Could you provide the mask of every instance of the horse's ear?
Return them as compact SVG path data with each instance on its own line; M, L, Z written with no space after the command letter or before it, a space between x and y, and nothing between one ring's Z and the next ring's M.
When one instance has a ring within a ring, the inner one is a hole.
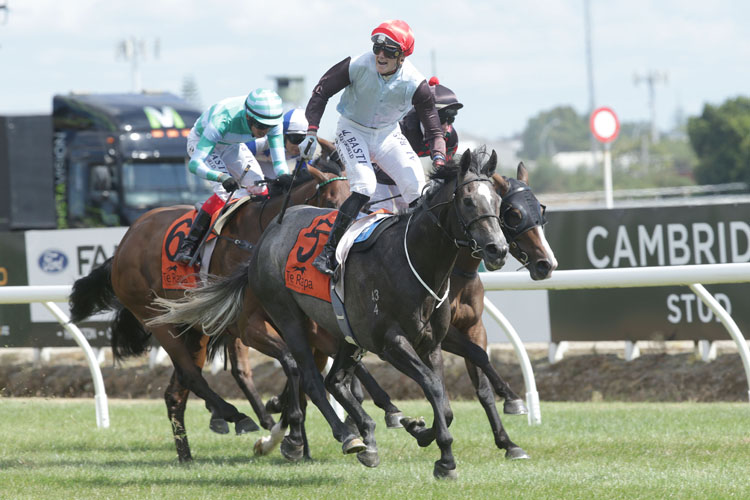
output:
M324 174L319 170L311 165L308 165L307 168L308 171L317 182L320 183L324 182L326 179Z
M461 175L465 175L470 167L472 160L471 150L468 147L465 152L461 155L460 159L460 163Z
M318 141L321 146L321 149L327 156L333 153L336 149L335 145L329 141L322 138L318 138Z
M492 182L496 192L502 197L509 191L510 187L509 183L505 177L499 174L495 173L491 177Z
M484 165L481 170L483 174L487 176L487 177L491 177L494 173L496 169L497 165L497 155L494 148L489 159Z
M520 162L517 168L517 179L523 182L528 186L529 185L528 178L528 171L525 166L523 162Z

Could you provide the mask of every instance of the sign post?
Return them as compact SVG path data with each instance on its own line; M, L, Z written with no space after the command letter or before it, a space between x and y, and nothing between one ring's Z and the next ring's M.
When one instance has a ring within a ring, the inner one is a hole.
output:
M607 107L600 107L593 111L590 118L590 129L595 138L604 144L604 187L606 208L613 208L612 168L611 161L611 142L615 140L619 132L620 125L616 115L613 110Z

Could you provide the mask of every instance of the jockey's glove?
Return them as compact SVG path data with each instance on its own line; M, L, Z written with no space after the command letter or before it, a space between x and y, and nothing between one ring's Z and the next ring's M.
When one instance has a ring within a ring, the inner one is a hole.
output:
M292 175L288 174L283 174L279 176L275 179L276 183L285 190L288 190L290 186L291 188L292 182Z
M300 154L303 159L308 160L312 160L317 148L318 142L316 134L308 132L305 138L299 145Z
M238 182L235 178L230 176L221 183L223 188L228 192L232 192L237 190L241 187L240 186Z

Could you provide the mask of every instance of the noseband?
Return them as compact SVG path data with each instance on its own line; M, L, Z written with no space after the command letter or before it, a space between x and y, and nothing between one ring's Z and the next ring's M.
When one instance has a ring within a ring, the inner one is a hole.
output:
M316 193L311 196L307 198L304 202L304 204L309 204L310 201L318 197L320 193L321 188L335 181L344 181L349 179L344 176L337 176L319 183L316 186Z

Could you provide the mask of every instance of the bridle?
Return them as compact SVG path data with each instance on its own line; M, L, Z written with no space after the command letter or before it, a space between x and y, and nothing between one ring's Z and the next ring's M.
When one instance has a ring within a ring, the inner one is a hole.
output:
M488 182L492 184L491 179L481 178L475 178L459 184L456 178L456 186L450 199L436 204L432 206L427 206L425 201L425 210L435 223L454 244L457 248L464 247L470 248L473 257L481 259L479 255L480 249L477 242L472 236L469 228L475 223L486 218L497 218L499 223L502 224L502 219L496 213L481 214L472 219L467 223L462 216L458 206L456 194L458 193L459 189L468 184L475 182ZM453 203L458 221L460 222L464 235L467 239L459 239L451 235L442 225L432 211L433 209L449 203Z
M450 199L436 204L432 206L428 206L425 200L424 210L433 220L437 227L441 229L448 239L452 241L456 248L464 247L468 247L472 249L472 255L480 259L479 253L480 249L477 242L471 235L470 228L474 223L486 218L497 218L500 222L500 218L496 213L478 215L478 216L466 223L463 218L458 207L456 194L460 188L470 183L483 181L492 182L488 179L479 178L468 180L458 185L458 178L456 178L456 185ZM467 240L460 240L452 235L446 230L432 211L435 208L449 203L453 203L457 217L460 222ZM407 238L410 222L415 212L412 212L409 216L404 233L404 249L409 267L416 278L437 302L435 310L439 308L448 297L450 289L450 276L447 277L447 284L444 295L440 297L427 285L413 266L409 256L407 242Z
M331 178L317 184L315 193L309 197L304 201L304 204L309 204L310 201L319 197L321 188L335 181L345 181L349 179L345 176L337 176L332 178Z
M503 196L500 211L500 223L511 251L516 251L520 254L516 257L524 268L528 265L530 258L528 254L521 249L516 240L523 234L538 226L543 227L547 222L545 217L546 206L538 202L528 186L515 179L508 179L512 188ZM513 209L518 210L521 214L521 219L516 225L511 225L506 219L507 213Z

